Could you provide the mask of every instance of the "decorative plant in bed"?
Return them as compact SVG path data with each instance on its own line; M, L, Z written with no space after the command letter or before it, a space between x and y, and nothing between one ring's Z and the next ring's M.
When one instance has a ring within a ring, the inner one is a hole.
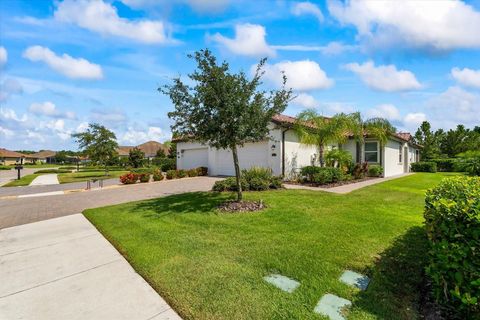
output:
M368 180L380 177L383 173L383 168L378 165L369 165L365 163L360 164L350 165L349 168L309 166L301 168L299 177L294 182L310 186L320 186L325 188L329 188Z
M240 181L241 189L244 191L264 191L272 189L278 189L282 188L282 181L281 177L274 176L271 169L267 168L253 167L248 170L242 170ZM235 201L231 200L221 204L218 209L222 211L233 212L243 212L260 210L265 208L265 204L262 200L256 201ZM227 179L215 182L212 190L218 192L223 192L227 191L234 192L238 191L236 177L229 177Z

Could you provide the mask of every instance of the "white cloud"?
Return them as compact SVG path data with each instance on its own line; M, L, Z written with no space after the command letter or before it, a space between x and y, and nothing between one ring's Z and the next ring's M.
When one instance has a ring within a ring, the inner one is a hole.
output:
M170 136L166 133L159 127L150 126L146 131L142 131L136 130L132 127L128 127L128 129L123 135L120 140L124 143L133 145L137 145L145 142L151 140L157 141L161 141L166 139Z
M56 107L52 102L46 101L47 102L39 103L32 103L29 108L29 111L33 113L33 114L40 115L57 118L75 119L76 117L75 113L70 111L64 112L59 111Z
M421 85L412 72L405 70L397 70L396 66L392 65L383 65L375 66L372 61L368 61L362 64L354 63L350 63L344 66L344 68L357 74L366 85L371 88L377 90L389 92L412 90L421 88Z
M265 29L262 25L246 24L240 24L235 26L235 37L232 39L225 37L218 33L210 37L210 39L222 45L227 49L235 54L255 57L264 56L275 56L275 52L267 43L265 39L266 33Z
M384 104L377 106L374 108L367 110L366 115L371 118L378 118L376 117L384 118L391 121L396 121L401 119L400 113L399 111L394 105L390 104Z
M223 11L227 7L231 0L121 0L121 2L128 6L132 8L139 9L149 9L155 7L160 7L165 8L166 5L173 5L178 3L182 4L186 4L192 7L195 11L203 13L215 13Z
M319 104L314 97L308 94L304 93L299 93L292 102L294 104L300 106L304 108L313 108L318 107Z
M97 109L99 108L91 110L90 119L94 122L99 122L103 124L107 124L108 126L117 127L126 123L127 117L123 109L118 108L106 109Z
M400 1L348 1L344 3L336 0L332 0L327 3L330 14L344 24L351 24L356 27L361 38L367 42L382 46L389 46L401 44L416 48L424 48L436 50L449 50L457 48L480 48L480 38L477 33L480 28L480 13L471 6L461 1L416 1L412 0Z
M27 59L34 62L41 61L45 63L54 70L72 79L101 79L103 76L102 70L100 66L92 63L82 58L74 58L66 54L59 56L48 48L39 46L31 46L25 50L23 56Z
M102 1L71 0L67 0L58 4L58 6L54 14L55 19L59 21L76 24L81 27L101 34L105 36L114 36L127 38L134 41L151 44L165 43L171 41L166 34L164 22L160 21L146 20L131 21L125 18L119 17L116 8L110 4Z
M356 50L358 46L350 45L346 45L340 42L333 41L326 44L328 45L320 46L298 45L274 45L270 46L273 50L296 51L306 51L304 52L316 51L321 53L325 55L336 55Z
M2 46L0 46L0 67L7 63L8 58L8 54L6 49Z
M309 60L302 60L298 61L285 61L274 64L266 64L264 68L265 73L264 78L268 81L279 87L282 85L282 72L284 72L287 78L287 82L286 86L298 91L306 91L318 89L325 89L331 87L334 83L321 68L316 62ZM255 70L256 66L251 67L252 72Z
M77 127L75 130L75 132L83 132L87 130L89 124L87 123L89 122L81 122Z
M445 91L427 101L427 106L438 123L446 127L452 127L459 123L467 125L478 125L480 122L480 95L478 94L467 91L459 87L453 86L455 87L450 87Z
M404 124L405 127L411 129L419 127L419 126L423 121L427 121L427 117L426 114L418 112L419 113L409 113L405 116L403 120Z
M25 114L21 117L17 116L16 112L12 109L6 108L0 108L0 119L6 121L4 120L10 121L8 120L12 120L16 122L23 122L27 121L28 117Z
M0 102L6 101L9 97L15 94L22 94L23 92L23 88L21 84L16 79L10 78L8 78L0 84Z
M9 137L10 137L14 136L14 132L12 130L5 128L1 126L0 127L0 136Z
M291 11L295 16L307 15L311 15L315 16L318 20L318 21L322 22L324 19L323 15L321 11L318 7L318 6L310 2L298 2L293 5Z
M452 77L458 82L463 85L473 87L480 88L480 70L474 70L467 68L462 69L456 68L452 68L451 73Z

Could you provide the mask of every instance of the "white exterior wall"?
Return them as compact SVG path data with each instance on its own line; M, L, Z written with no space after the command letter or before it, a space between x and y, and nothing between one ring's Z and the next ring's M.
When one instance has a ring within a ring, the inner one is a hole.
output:
M351 139L346 142L347 143L342 144L342 150L347 151L351 154L353 162L358 162L358 160L356 158L357 154L356 149L356 141L352 139Z
M383 161L384 165L384 176L386 177L403 174L404 172L404 161L407 159L404 159L404 154L402 154L402 163L399 162L399 146L402 145L402 153L404 152L404 148L408 144L394 140L389 139L384 149L384 157Z
M308 146L300 143L298 138L292 129L285 132L285 176L288 178L294 177L301 167L312 165L312 160L315 154L318 159L318 149L314 146Z

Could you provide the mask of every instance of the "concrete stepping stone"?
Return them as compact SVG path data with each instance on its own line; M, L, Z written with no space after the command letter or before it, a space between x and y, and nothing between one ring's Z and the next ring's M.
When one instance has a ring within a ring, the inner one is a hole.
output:
M264 277L264 280L269 283L286 292L291 293L301 284L297 281L282 275L278 274L271 274L269 275Z
M346 270L341 276L339 280L344 283L348 285L357 287L361 290L366 290L369 284L370 280L367 276L358 273L350 270Z
M332 320L345 320L344 314L344 310L352 304L350 300L344 299L332 294L325 294L320 300L316 306L314 312L328 317Z

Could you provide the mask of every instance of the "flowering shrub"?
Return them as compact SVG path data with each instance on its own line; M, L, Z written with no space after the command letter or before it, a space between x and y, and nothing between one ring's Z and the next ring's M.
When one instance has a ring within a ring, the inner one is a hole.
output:
M160 181L164 179L164 177L161 170L159 169L158 169L153 172L153 180L156 181Z
M144 183L149 182L150 178L150 174L148 173L142 173L140 174L139 175L139 179L141 183Z
M134 173L128 173L121 176L120 175L120 180L122 184L132 184L136 183L139 178L138 174Z

